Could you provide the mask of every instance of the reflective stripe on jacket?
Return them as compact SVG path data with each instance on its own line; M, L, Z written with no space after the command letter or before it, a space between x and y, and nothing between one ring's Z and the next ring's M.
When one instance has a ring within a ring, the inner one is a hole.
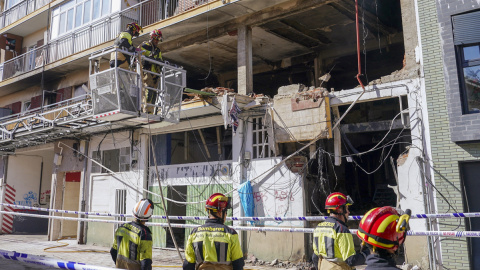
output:
M141 270L146 270L151 269L152 259L152 236L149 228L137 222L131 222L124 224L118 228L115 234L113 246L111 252L115 253L116 252L114 260L117 266L124 265L132 265L132 269L136 269L141 265Z
M239 270L243 269L244 264L243 253L240 246L237 232L225 225L219 219L208 219L205 224L192 230L192 233L189 235L185 249L185 256L184 269L203 269L202 265L209 265L208 269L228 269Z
M159 61L163 60L160 49L152 44L148 41L144 41L139 47L142 51L142 55L143 55L153 60ZM156 65L151 65L153 64L147 61L142 61L143 63L143 68L147 70L149 70L153 72L159 72L160 70L157 71Z
M346 261L351 256L356 254L354 247L353 237L345 223L333 217L329 217L323 222L319 223L314 232L313 250L317 256L321 256L325 259L332 261Z

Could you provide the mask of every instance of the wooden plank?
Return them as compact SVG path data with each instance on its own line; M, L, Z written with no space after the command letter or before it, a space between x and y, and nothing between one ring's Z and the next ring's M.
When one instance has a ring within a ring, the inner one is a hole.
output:
M216 127L217 141L217 149L218 155L221 155L222 153L221 144L221 140L220 127L218 126Z
M199 129L198 131L199 133L203 144L208 158L211 158L207 145L205 139L203 135L202 129Z

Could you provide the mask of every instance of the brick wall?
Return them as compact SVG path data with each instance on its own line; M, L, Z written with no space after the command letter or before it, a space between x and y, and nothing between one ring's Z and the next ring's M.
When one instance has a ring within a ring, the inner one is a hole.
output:
M472 139L472 134L480 134L480 128L474 131L468 130L465 122L472 123L476 122L480 123L480 114L466 115L461 115L460 99L455 55L452 37L451 15L460 13L478 6L477 1L471 0L460 1L456 0L418 0L419 20L424 61L424 68L432 151L432 158L435 168L439 172L434 175L435 185L445 198L444 199L436 192L438 212L441 213L463 211L462 194L455 189L461 189L459 162L464 161L478 160L480 156L480 143L457 144L452 141L452 137L455 141ZM468 254L467 243L465 238L444 238L441 242L443 265L450 269L470 269ZM457 219L445 219L440 221L440 230L465 230L465 221Z

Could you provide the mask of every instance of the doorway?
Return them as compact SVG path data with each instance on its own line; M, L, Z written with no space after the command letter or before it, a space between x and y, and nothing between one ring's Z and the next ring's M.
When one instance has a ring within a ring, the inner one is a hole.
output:
M480 198L477 193L480 188L480 181L478 181L478 175L480 175L480 162L465 162L460 164L460 169L462 185L464 212L480 212ZM480 269L480 257L477 255L480 254L480 238L472 237L468 237L467 240L468 245L471 269ZM480 231L480 220L477 218L466 218L466 227L467 231Z
M72 211L79 211L79 201L81 172L66 172L65 177L65 187L63 197L63 204L62 209ZM61 233L61 237L72 237L76 238L77 234L77 221L66 220L62 220ZM71 214L63 214L64 217L78 217L77 215Z
M167 197L175 201L185 202L187 191L187 186L169 186L167 193L168 193ZM167 206L168 212L167 210L169 216L186 216L186 204L181 204L175 203L171 201L168 201ZM175 239L179 247L184 247L185 232L185 228L172 228L174 233ZM175 247L171 235L167 231L166 242L166 247L172 248ZM185 220L175 220L171 219L170 223L185 224Z

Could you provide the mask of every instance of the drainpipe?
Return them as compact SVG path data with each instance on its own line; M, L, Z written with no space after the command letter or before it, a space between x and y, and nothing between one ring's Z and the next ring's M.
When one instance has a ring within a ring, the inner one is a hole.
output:
M5 196L6 184L6 180L8 164L8 156L4 156L2 157L4 165L3 172L3 177L2 182L0 186L1 197L0 198L3 202ZM2 233L1 225L3 224L3 215L4 214L0 213L0 236ZM0 208L1 211L3 211L5 206L1 205Z
M85 156L88 156L89 146L89 139L85 140L84 159L83 178L83 183L81 187L80 196L82 200L81 199L80 211L85 212L86 208L86 185L88 177L87 172L88 159ZM85 235L86 228L85 224L86 225L84 221L81 221L78 228L77 237L78 244L85 244L86 242L86 233ZM81 218L85 218L85 215L81 215Z
M43 163L44 165L43 161L43 157L42 156L41 167L40 176L40 180L38 196L38 204L41 205L46 205L46 203L41 203L40 198L41 200L41 191L43 179L43 166L44 168Z

